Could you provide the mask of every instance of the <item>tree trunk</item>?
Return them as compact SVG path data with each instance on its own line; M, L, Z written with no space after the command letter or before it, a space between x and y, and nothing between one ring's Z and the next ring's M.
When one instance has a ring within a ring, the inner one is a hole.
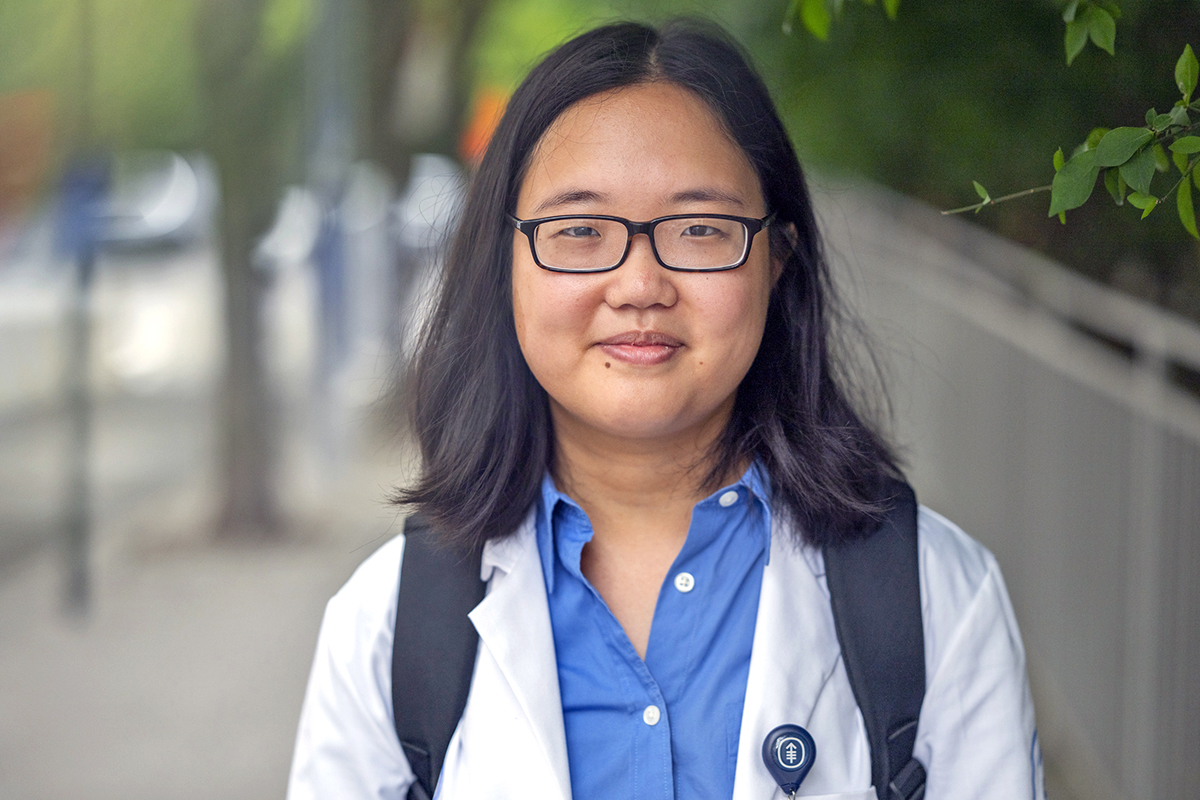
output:
M273 538L281 532L275 492L277 438L261 349L264 276L253 267L252 256L254 245L270 226L289 163L296 160L288 151L289 102L297 95L301 80L300 62L295 55L265 55L260 37L265 0L203 0L198 19L200 73L207 110L204 147L216 163L222 191L219 219L220 250L225 286L226 358L221 409L221 488L223 495L218 534L222 538L252 539Z
M256 239L266 230L262 218L270 215L271 201L264 202L221 168L224 188L220 215L221 255L224 276L227 349L221 408L221 466L223 501L217 534L224 538L251 539L272 538L280 532L274 488L276 457L276 435L261 349L263 279L254 269L250 256Z
M466 0L437 8L404 0L368 0L368 68L367 117L363 139L363 155L384 168L400 188L406 184L410 157L416 152L435 152L453 156L457 154L457 138L469 113L470 81L468 51L490 0ZM409 64L407 60L418 39L434 35L444 42L448 51L444 56L449 68L445 74L444 97L445 110L438 128L416 138L403 136L397 129L397 115L406 111L396 107L401 71Z

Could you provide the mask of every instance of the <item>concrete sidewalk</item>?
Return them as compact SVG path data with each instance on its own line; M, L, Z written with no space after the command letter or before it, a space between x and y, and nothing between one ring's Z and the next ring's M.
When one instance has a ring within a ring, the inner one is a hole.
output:
M321 510L295 522L281 543L255 546L216 544L203 520L205 499L196 485L174 487L102 526L95 536L93 609L85 620L73 620L60 612L61 571L54 548L46 548L0 579L0 796L6 800L267 798L283 796L299 708L324 603L362 559L399 530L398 519L382 498L401 473L397 454L382 452L350 468Z

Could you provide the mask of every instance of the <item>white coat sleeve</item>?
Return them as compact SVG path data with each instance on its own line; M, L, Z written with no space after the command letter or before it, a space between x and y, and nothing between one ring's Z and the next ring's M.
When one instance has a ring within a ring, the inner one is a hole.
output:
M1033 706L1026 671L1025 651L1000 569L993 555L944 519L923 508L920 519L922 599L926 636L927 688L913 754L927 766L926 800L1044 800L1040 753L1037 743Z
M400 565L404 543L403 536L397 536L368 557L327 605L319 633L315 656L302 707L287 795L290 800L366 800L403 800L414 777L404 756L394 728L391 700L391 659Z

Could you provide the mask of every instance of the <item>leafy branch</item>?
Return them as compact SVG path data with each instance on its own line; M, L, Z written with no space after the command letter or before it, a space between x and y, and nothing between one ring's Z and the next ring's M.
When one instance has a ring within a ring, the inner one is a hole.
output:
M1196 169L1200 157L1188 158L1200 152L1200 136L1192 134L1200 125L1192 114L1200 115L1200 101L1192 102L1200 70L1200 65L1191 47L1187 45L1176 64L1174 81L1182 96L1169 112L1160 114L1153 107L1145 115L1146 127L1095 128L1067 161L1061 148L1054 155L1055 176L1050 187L1051 197L1049 216L1057 216L1065 224L1066 212L1083 205L1090 198L1101 175L1105 186L1116 205L1129 204L1141 210L1143 219L1174 192L1181 225L1191 235L1199 240L1192 192L1193 184L1200 190L1200 173ZM1045 190L1040 187L993 200L977 181L973 183L984 202L942 213L959 213ZM1152 183L1156 173L1170 172L1172 162L1181 175L1162 196L1152 193Z
M1039 186L992 199L986 189L979 182L973 181L976 191L982 199L981 202L966 206L940 212L944 215L956 214L971 211L977 213L985 207L990 205L1040 193L1048 192L1052 189L1051 185Z
M1182 96L1169 112L1160 114L1152 107L1146 114L1144 127L1095 128L1067 160L1061 148L1054 155L1055 174L1052 183L995 198L977 181L972 182L981 202L941 212L947 214L981 211L984 207L1040 193L1051 192L1049 216L1057 216L1065 224L1066 212L1083 205L1090 198L1101 175L1107 190L1118 207L1127 203L1141 210L1143 219L1174 192L1180 222L1188 233L1199 240L1192 190L1193 184L1200 190L1200 172L1196 168L1200 160L1200 143L1200 136L1192 134L1200 125L1192 114L1200 115L1200 101L1192 102L1200 70L1192 45L1186 45L1175 67L1175 83ZM1122 14L1114 0L1065 0L1061 16L1065 24L1064 45L1068 67L1090 42L1110 55L1115 55L1116 21ZM791 0L783 21L783 32L790 34L797 18L816 39L827 40L833 20L842 14L846 0ZM1153 194L1152 185L1156 173L1168 173L1173 162L1181 175L1164 195ZM881 0L886 15L893 20L897 16L900 0ZM866 5L875 5L875 0L860 0Z
M846 0L791 0L782 24L783 33L791 35L795 21L798 17L804 27L814 36L823 41L827 40L834 17L840 17ZM894 20L897 16L900 0L882 0L882 5L887 16ZM875 0L860 0L866 5L875 5Z
M1095 46L1114 56L1115 52L1116 20L1122 15L1114 0L1066 0L1061 15L1066 26L1064 42L1068 66L1079 55L1090 39ZM827 40L833 21L842 15L846 0L790 0L782 25L783 33L791 35L797 18L813 36L823 41ZM881 4L889 19L896 20L901 0L882 0ZM860 0L865 5L875 6L875 0Z
M1082 51L1089 39L1097 47L1115 56L1116 19L1121 17L1119 6L1109 0L1069 0L1062 13L1063 20L1066 24L1065 39L1066 61L1069 66Z

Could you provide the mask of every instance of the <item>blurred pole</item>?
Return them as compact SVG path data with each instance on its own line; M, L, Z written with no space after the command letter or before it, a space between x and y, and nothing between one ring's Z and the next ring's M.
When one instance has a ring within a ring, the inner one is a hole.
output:
M100 207L108 187L108 165L101 161L82 162L69 169L64 178L59 221L61 246L75 259L76 273L72 301L69 307L66 373L69 446L67 494L63 543L65 572L64 607L70 613L81 615L88 613L90 599L89 557L91 534L91 490L90 471L92 444L91 429L92 405L90 393L91 293L97 246L100 236Z
M90 290L95 257L94 247L79 252L69 323L68 368L68 416L70 428L70 459L65 533L66 575L64 606L69 613L83 615L89 610L90 586L88 565L90 532L91 401L89 388L90 318Z
M65 362L66 406L68 431L67 492L64 514L64 569L63 606L67 613L83 617L89 611L91 594L89 563L91 532L91 491L90 470L92 449L90 377L91 323L91 289L96 255L98 207L107 186L107 169L98 162L88 163L81 161L66 171L63 181L59 222L59 244L75 260L76 271L67 322L68 339ZM93 60L93 0L79 0L79 52L74 145L77 154L88 147L91 130L91 85Z
M318 286L318 337L313 389L317 428L316 437L327 478L337 474L345 463L344 416L336 380L347 355L345 278L345 229L340 212L348 169L355 157L356 138L355 121L358 111L362 65L355 65L357 34L364 24L359 3L342 0L323 0L317 4L317 27L306 52L306 77L309 102L306 178L323 211L319 233L312 255Z

